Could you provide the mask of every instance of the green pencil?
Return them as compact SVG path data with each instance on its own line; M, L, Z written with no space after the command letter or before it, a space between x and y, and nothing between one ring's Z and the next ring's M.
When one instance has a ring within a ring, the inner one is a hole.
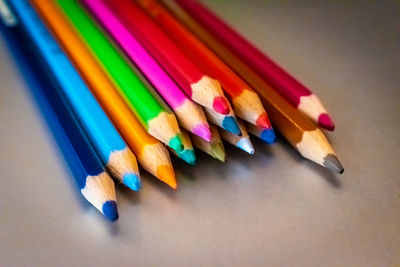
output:
M144 84L134 71L135 67L128 62L118 49L86 12L75 0L56 0L71 22L83 38L103 67L115 83L119 89L119 93L122 95L144 127L150 134L178 152L182 151L183 147L180 130L175 115L167 108L165 103L148 88Z

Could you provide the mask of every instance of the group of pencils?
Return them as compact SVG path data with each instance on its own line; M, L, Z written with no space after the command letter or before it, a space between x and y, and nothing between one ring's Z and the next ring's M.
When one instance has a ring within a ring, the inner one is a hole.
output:
M192 0L0 0L1 30L43 113L85 198L110 220L118 219L115 187L111 177L137 192L141 186L137 160L142 168L174 189L177 185L168 150L191 165L196 163L194 147L221 161L226 161L222 139L252 155L254 151L248 132L269 144L274 143L276 138L273 126L302 156L341 174L343 169L328 141L318 126L330 130L334 130L334 124L324 107L314 94L205 7Z

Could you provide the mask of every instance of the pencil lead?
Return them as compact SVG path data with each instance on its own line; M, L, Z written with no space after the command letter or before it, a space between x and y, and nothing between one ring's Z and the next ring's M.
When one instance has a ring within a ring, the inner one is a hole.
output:
M210 130L208 126L203 124L201 124L192 129L193 133L200 137L209 142L211 139L211 134Z
M237 120L232 116L226 116L223 120L222 125L224 129L236 135L241 136L242 134L237 122Z
M269 119L266 113L265 112L260 115L259 116L256 121L256 126L257 126L264 129L265 128L271 128L271 124Z
M260 137L262 140L269 144L271 144L275 143L276 139L276 135L274 130L271 128L269 129L265 129L261 132Z
M236 145L238 147L250 154L254 154L254 148L252 144L249 139L250 138L242 138L241 141L240 139Z
M217 112L221 114L226 115L230 112L230 107L226 99L226 98L219 96L220 97L215 97L212 106L213 104L213 109Z
M136 174L130 173L129 174L125 174L123 178L123 182L126 186L135 191L137 191L141 188L141 184L140 179Z
M186 162L191 165L195 165L196 163L196 157L194 153L194 150L190 149L186 149L184 150L178 154L179 158L183 159Z
M333 131L335 128L335 126L331 118L328 114L324 113L320 115L318 119L318 124L322 127L330 131Z
M103 205L102 210L103 214L110 220L112 221L116 221L119 217L118 213L117 204L115 201L106 201Z
M163 166L158 167L157 171L159 179L166 183L171 187L175 189L176 189L177 185L177 184L174 171L171 167L166 165L161 165Z
M222 142L217 142L213 144L212 143L211 151L210 151L212 156L217 159L221 161L221 162L225 162L226 157L223 144Z
M179 153L184 149L184 144L183 146L182 140L180 136L181 135L176 135L175 137L171 138L168 145L173 149Z
M336 156L332 154L328 154L324 159L323 165L329 169L333 171L337 172L340 174L342 174L344 172L344 168L343 167Z

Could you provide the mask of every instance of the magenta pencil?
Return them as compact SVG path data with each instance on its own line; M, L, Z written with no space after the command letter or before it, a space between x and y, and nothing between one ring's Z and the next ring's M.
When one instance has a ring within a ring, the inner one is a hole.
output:
M107 31L126 54L136 65L150 81L154 87L172 109L177 116L179 122L182 127L196 135L208 141L210 140L211 136L210 130L204 113L201 107L188 98L185 93L181 90L158 63L136 39L123 24L119 21L114 13L100 0L80 0L85 6L94 16L97 20Z
M192 0L175 0L188 14L204 27L217 39L228 47L234 53L238 56L251 68L289 102L299 110L306 114L310 119L324 128L330 130L334 130L334 124L330 116L321 102L316 95L312 93L309 89L297 80L262 52L244 38L214 14L196 1Z

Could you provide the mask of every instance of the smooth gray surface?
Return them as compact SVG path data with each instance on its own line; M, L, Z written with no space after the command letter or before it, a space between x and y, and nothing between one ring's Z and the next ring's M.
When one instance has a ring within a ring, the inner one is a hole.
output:
M207 4L308 85L318 94L335 118L338 129L328 135L346 169L342 176L337 176L303 159L282 140L271 148L255 140L256 155L251 156L227 146L230 158L226 164L221 164L200 153L198 166L190 167L174 161L180 187L175 193L142 171L143 189L137 194L118 187L120 220L114 225L105 221L94 208L89 207L81 200L44 121L32 100L1 39L0 50L0 266L230 266L397 266L400 262L400 128L399 124L400 108L400 11L398 1L217 1L207 0Z

